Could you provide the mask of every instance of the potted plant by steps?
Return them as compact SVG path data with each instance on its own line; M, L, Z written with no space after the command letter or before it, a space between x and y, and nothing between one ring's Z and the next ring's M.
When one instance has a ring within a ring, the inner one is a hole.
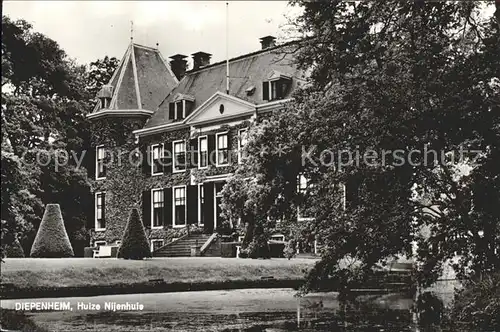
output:
M129 216L128 222L121 241L121 245L118 251L117 258L140 260L147 257L151 257L151 253L150 248L144 227L137 209L133 208Z

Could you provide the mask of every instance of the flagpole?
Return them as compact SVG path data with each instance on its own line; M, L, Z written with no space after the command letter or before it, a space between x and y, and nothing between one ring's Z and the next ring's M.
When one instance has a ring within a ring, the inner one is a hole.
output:
M226 2L226 94L229 94L229 65L228 46L228 35L229 31L228 26L229 17L228 10L228 2Z

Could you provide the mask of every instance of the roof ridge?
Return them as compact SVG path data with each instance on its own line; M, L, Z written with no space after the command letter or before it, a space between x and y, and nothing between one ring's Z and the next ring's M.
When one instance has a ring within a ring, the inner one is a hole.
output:
M230 62L234 62L246 59L255 56L269 52L296 43L300 42L302 40L295 40L283 44L268 48L259 50L253 52L240 55L229 59L228 61ZM189 74L196 73L200 72L206 69L215 67L226 63L226 59L221 61L217 62L203 67L195 70L193 69L191 70L186 72L186 76Z

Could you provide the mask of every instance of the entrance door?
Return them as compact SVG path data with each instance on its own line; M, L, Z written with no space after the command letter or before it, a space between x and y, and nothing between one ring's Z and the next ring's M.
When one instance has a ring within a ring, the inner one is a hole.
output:
M223 224L222 210L220 205L222 201L222 196L221 192L225 183L223 182L216 182L214 186L214 198L215 196L214 203L214 224L215 228L219 227Z

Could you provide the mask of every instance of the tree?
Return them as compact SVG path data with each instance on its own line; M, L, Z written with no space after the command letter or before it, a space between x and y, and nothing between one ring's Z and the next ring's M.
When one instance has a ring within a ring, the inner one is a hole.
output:
M150 248L143 224L138 211L137 208L132 208L123 236L121 240L121 245L118 251L117 257L127 259L141 260L146 257L151 257L151 253Z
M320 239L322 243L322 259L309 274L304 289L314 289L326 278L347 275L339 263L347 257L361 262L360 271L368 275L374 266L402 255L416 255L420 282L427 285L439 276L444 262L457 255L462 259L454 268L464 277L499 269L500 226L498 206L487 203L499 201L500 83L500 35L498 22L481 14L482 3L473 2L363 2L349 3L338 1L325 2L293 1L305 9L296 23L305 37L295 51L299 65L311 73L309 86L295 94L294 103L251 128L247 165L238 170L223 193L226 213L233 215L259 215L251 222L286 220L297 241ZM301 205L313 219L295 224L297 209ZM297 176L302 173L308 180L307 191L297 192ZM236 194L232 187L247 180L242 192ZM460 161L457 157L464 149L468 151ZM343 203L343 194L347 197L347 207ZM482 151L476 159L473 151ZM438 154L424 154L431 149ZM417 242L418 252L412 251Z
M2 257L4 256L5 248L14 245L18 242L18 237L31 231L34 223L37 219L36 213L41 213L42 205L40 200L33 194L31 189L37 186L36 179L31 177L29 171L22 162L19 157L15 155L9 141L6 136L3 136L1 150L1 219L1 243Z
M108 84L113 74L117 68L119 63L118 59L115 57L110 57L106 56L102 59L99 59L93 62L91 62L89 68L87 76L87 81L88 83L87 88L89 92L92 96L96 96L99 91L103 85Z
M57 258L70 257L74 256L73 250L67 233L64 224L59 204L47 204L43 217L32 247L30 255L32 257Z
M20 182L17 188L34 211L17 210L16 214L3 214L4 210L23 205L18 195L11 195L9 199L4 200L2 195L2 219L7 216L5 225L21 224L24 219L29 227L18 230L19 237L26 250L30 248L35 234L31 231L40 225L41 202L45 204L53 202L60 202L67 229L77 255L83 254L83 248L88 241L88 236L85 225L89 209L92 205L92 198L85 168L94 167L94 160L89 160L90 128L86 116L92 110L96 91L109 80L117 63L116 58L107 58L94 62L88 68L77 64L69 58L56 42L40 33L34 32L31 25L23 20L12 21L8 17L2 16L2 143L7 141L11 148L9 156L18 160L26 173L24 178L30 181ZM2 154L2 164L13 168L16 163L7 163L7 155ZM8 176L16 170L2 169L2 175ZM66 162L62 153L66 153L71 157ZM7 240L15 238L5 233ZM42 163L37 162L37 156L42 158Z

